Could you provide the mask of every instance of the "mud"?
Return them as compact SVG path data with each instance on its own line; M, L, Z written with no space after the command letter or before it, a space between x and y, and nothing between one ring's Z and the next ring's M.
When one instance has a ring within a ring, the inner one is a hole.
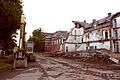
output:
M81 62L81 60L79 59L68 59L60 57L47 57L42 55L36 54L37 61L28 64L28 68L22 68L14 70L10 68L8 69L0 70L0 80L120 80L120 65L116 64L96 64L85 62Z

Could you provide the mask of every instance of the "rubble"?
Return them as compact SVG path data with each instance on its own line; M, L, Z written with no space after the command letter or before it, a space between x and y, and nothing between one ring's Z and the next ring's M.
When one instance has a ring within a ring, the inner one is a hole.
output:
M112 60L110 60L110 56L107 51L106 52L103 48L102 50L96 50L90 51L92 50L85 51L81 51L71 52L67 52L66 55L65 55L61 57L72 59L80 59L78 60L91 63L102 64L114 64Z

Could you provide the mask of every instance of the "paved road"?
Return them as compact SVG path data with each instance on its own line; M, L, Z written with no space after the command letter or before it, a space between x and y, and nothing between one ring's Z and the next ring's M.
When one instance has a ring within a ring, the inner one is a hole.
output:
M28 68L18 69L14 70L10 69L0 70L0 80L120 80L120 71L119 71L120 69L118 68L119 70L111 68L108 68L104 65L88 64L90 63L81 62L78 60L68 59L57 57L59 58L46 57L37 54L36 56L37 60L37 62L29 63L29 67ZM109 70L112 69L114 70Z

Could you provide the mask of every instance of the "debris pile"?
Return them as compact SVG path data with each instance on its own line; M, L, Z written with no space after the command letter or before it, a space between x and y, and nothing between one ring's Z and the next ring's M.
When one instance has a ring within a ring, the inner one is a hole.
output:
M100 64L111 64L114 63L110 60L108 55L96 54L95 55L85 60L87 62Z
M110 57L106 51L102 50L99 50L95 51L91 52L93 51L87 51L73 52L69 52L65 54L67 55L63 56L64 58L75 59L80 59L78 60L91 63L102 64L114 64L112 63L114 62L109 59Z

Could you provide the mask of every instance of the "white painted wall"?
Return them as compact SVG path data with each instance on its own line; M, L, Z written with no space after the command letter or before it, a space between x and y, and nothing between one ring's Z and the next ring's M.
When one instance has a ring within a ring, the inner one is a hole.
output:
M66 51L66 47L68 47L68 52L76 51L75 50L75 44L67 44L66 42L65 47L65 53Z
M81 46L76 50L78 51L82 50L86 50L86 44L81 44Z
M73 28L72 33L72 35L83 35L84 34L84 30L83 27L81 28Z
M91 33L90 32L89 35L88 34L88 33L84 34L83 41L85 42L89 41L93 41L100 40L102 37L99 33L95 32ZM89 36L90 37L86 37L87 34Z
M118 29L118 39L120 39L120 29Z
M98 50L99 49L104 47L102 43L98 42L96 43L90 43L90 46L96 46Z
M67 40L66 42L74 42L75 38L75 36L72 36L70 35Z
M76 46L75 46L77 42L78 43L82 43L82 36L84 32L84 29L82 28L73 28L71 32L72 34L69 35L67 40L66 41L65 46L65 50L66 52L66 47L68 47L68 51L71 52L71 51L75 51L76 47L75 49ZM76 34L76 38L75 40L75 36ZM70 44L71 42L72 44ZM73 44L74 42L75 44ZM68 45L68 43L69 43L69 44Z
M109 50L110 48L110 41L106 41L108 42L104 42L103 46L104 48Z
M120 27L120 17L117 17L117 19L116 17L117 27Z

